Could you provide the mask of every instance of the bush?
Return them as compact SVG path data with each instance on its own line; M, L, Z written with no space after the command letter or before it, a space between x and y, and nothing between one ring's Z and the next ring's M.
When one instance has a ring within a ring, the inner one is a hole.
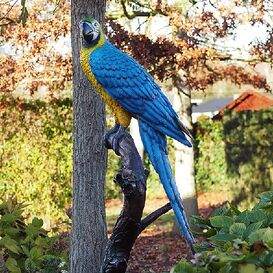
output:
M210 218L206 219L196 216L192 217L191 221L193 225L203 230L203 232L198 234L207 238L207 242L196 244L194 248L197 252L191 262L181 261L172 269L171 273L223 273L227 272L232 273L273 273L273 191L264 193L259 196L259 201L252 210L239 211L235 206L227 204L213 212Z
M209 117L203 116L196 125L196 133L195 166L195 177L199 190L204 191L209 190L212 186L216 186L221 189L224 185L227 185L229 180L227 176L227 166L225 152L224 132L222 123L212 121Z
M72 105L70 100L58 101L48 104L38 101L25 103L21 101L12 101L6 104L1 110L1 140L0 144L1 162L0 185L0 198L2 199L17 195L18 201L30 204L25 210L25 215L33 217L36 215L44 219L46 227L55 226L66 218L65 210L71 205L72 151Z
M44 221L44 226L47 228L59 226L66 229L68 219L65 210L71 206L72 190L72 103L70 99L52 101L48 103L40 101L25 101L13 99L9 101L2 98L0 108L0 132L1 136L0 145L0 199L4 199L10 196L16 196L19 202L25 202L29 204L24 211L25 217L32 218L36 216L41 217ZM106 182L105 193L106 199L110 199L120 197L121 193L120 188L113 183L117 170L121 167L119 157L115 155L113 151L109 151L108 156L108 164L106 176ZM151 172L148 182L149 194L157 192L159 187L160 183L155 173ZM108 123L110 127L114 120L109 117ZM150 168L148 162L145 167Z
M273 175L273 158L272 154L273 148L273 110L262 110L260 111L251 111L227 112L224 116L223 125L224 123L224 134L225 148L227 167L227 175L232 181L231 185L235 203L239 203L245 207L249 207L253 202L258 194L264 191L272 189Z
M2 265L0 261L1 272L22 273L62 273L67 272L67 254L65 251L58 253L54 252L53 244L55 240L54 238L48 236L46 231L42 229L43 223L42 219L35 218L28 224L26 224L22 215L25 205L17 203L16 199L10 199L0 204L0 257L4 262Z
M200 119L196 127L196 131L197 147L195 155L195 164L196 180L197 184L201 190L207 190L212 186L219 188L229 188L235 202L246 208L253 203L255 196L264 191L271 189L273 175L273 159L272 155L273 145L273 110L252 111L242 111L238 112L232 111L226 112L222 121L213 121L207 118Z

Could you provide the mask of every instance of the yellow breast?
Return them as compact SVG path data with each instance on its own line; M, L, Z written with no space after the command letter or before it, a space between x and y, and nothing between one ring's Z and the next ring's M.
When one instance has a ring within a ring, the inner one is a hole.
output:
M131 116L129 112L127 111L112 98L104 89L100 83L96 80L94 75L91 70L89 61L89 57L93 50L96 50L93 48L82 48L81 50L80 59L81 65L83 70L89 81L90 81L97 92L103 99L106 104L110 107L114 114L115 115L116 123L120 124L124 127L127 128L129 125L131 120ZM103 43L104 41L104 37L103 40L99 41L100 47Z

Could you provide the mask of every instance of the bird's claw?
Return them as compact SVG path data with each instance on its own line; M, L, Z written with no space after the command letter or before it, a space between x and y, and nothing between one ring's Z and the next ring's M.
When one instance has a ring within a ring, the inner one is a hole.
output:
M119 125L117 124L115 124L115 126L109 130L104 134L104 142L105 146L107 149L111 149L112 148L111 143L112 141L111 140L112 136L111 135L115 134L118 130Z
M104 139L105 145L107 149L113 149L118 156L119 154L119 144L120 140L124 137L125 133L125 129L122 125L116 124L115 126L105 133Z

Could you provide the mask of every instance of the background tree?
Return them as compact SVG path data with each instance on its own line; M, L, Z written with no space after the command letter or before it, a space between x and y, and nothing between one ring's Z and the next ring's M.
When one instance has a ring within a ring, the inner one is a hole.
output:
M106 165L106 152L103 141L103 136L105 129L105 116L104 105L98 95L91 86L80 67L79 55L80 49L80 39L79 22L82 18L89 17L95 17L102 23L105 9L105 0L90 1L86 0L76 0L72 2L71 10L72 20L72 38L73 72L74 123L74 154L73 195L72 230L70 261L70 273L77 273L81 272L90 273L99 273L104 252L106 240L106 226L104 200L104 188Z
M12 93L18 95L30 97L30 95L41 96L47 95L53 97L58 97L63 94L63 90L69 90L72 81L70 33L70 4L66 1L61 1L57 4L53 1L38 0L40 1L21 1L25 4L22 6L15 1L13 5L8 2L1 4L0 33L2 38L1 42L3 47L8 54L5 54L0 61L2 76L0 82L0 89L2 94L8 95Z

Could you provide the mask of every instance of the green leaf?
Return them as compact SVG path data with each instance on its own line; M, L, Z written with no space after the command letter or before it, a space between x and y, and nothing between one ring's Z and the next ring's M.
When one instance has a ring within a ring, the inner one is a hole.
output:
M35 241L35 244L40 247L43 248L45 248L49 246L50 239L49 238L45 238L40 236L39 235Z
M252 244L257 241L263 241L261 242L265 243L269 242L273 240L273 229L269 228L262 228L264 229L260 229L255 232L252 233L249 237L249 243Z
M264 231L265 229L263 236L263 242L265 243L273 240L273 229L269 228L265 228Z
M268 267L273 266L273 252L264 251L260 256L260 259L264 265L265 264Z
M43 225L43 220L42 219L38 219L36 216L32 221L32 225L35 227L41 228Z
M224 216L228 211L227 207L225 205L223 206L222 206L218 208L212 212L211 217L218 216Z
M38 236L40 231L40 228L35 226L31 223L31 224L28 225L25 230L28 236L33 237L31 238Z
M253 264L245 264L243 265L239 265L239 269L238 273L263 273L265 272L263 268L259 267L259 268L257 267Z
M260 194L258 198L259 198L261 202L266 203L273 202L273 191L266 191L268 192L264 192Z
M262 241L264 230L265 229L261 229L257 230L258 231L252 233L249 237L249 241L250 245L251 245L257 241Z
M203 217L195 215L191 215L193 216L190 216L190 223L195 226L202 228L204 228L208 227L208 226L210 223L209 219L204 219Z
M216 232L216 229L212 228L208 229L203 230L203 232L201 233L198 234L203 237L208 238L216 234L217 230Z
M12 237L13 236L19 233L20 232L19 228L9 227L5 227L7 228L3 228L3 233L8 235Z
M231 262L235 262L242 261L245 257L245 255L235 255L231 253L227 253L221 252L218 255L219 261L223 263Z
M199 253L200 252L208 250L212 250L214 248L213 245L209 244L211 243L205 242L201 242L203 243L195 244L194 247L195 252Z
M229 228L229 232L232 234L235 234L239 236L240 237L242 237L244 232L246 229L246 225L243 223L236 223L232 224Z
M26 272L35 272L35 273L39 272L38 270L39 268L37 267L40 267L36 264L37 263L30 258L27 258L25 261L25 266ZM44 272L43 270L42 272Z
M267 216L267 223L265 224L269 225L273 224L273 208L268 209L270 210L265 211L265 212Z
M28 257L30 256L30 254L29 250L26 246L22 245L21 246L22 249L24 254Z
M237 238L237 236L233 234L227 234L229 233L221 234L219 233L209 238L212 240L217 241L232 241Z
M273 240L269 240L271 241L268 241L265 243L266 245L269 249L269 250L273 251Z
M258 230L263 224L263 222L261 221L259 222L253 223L248 226L247 227L245 231L244 230L243 238L248 238L252 232L254 232Z
M267 220L267 216L266 215L263 211L259 210L254 210L250 212L248 216L248 219L252 222L256 222L265 221Z
M241 212L236 206L230 203L229 204L230 208L232 212L236 215L239 215Z
M5 263L5 264L7 268L10 272L11 273L21 273L21 269L19 267L16 260L13 258L9 257Z
M225 227L229 228L233 223L233 219L231 217L225 216L213 216L215 217L211 217L210 220L211 225L214 227L222 228Z
M15 222L17 220L17 216L12 213L7 213L9 214L5 214L0 218L0 222L5 222L10 224Z
M29 255L32 260L38 260L43 254L43 252L41 248L36 246L34 247L30 250L30 255Z
M171 269L170 273L195 273L196 271L192 265L190 263L186 262L179 262L175 267Z
M246 226L248 226L250 222L249 217L250 212L247 210L242 212L235 218L236 223L237 222L238 222L246 224Z
M4 246L6 248L12 252L18 254L22 251L21 250L17 242L18 241L16 241L12 239L7 235L3 237L0 241L0 245Z

